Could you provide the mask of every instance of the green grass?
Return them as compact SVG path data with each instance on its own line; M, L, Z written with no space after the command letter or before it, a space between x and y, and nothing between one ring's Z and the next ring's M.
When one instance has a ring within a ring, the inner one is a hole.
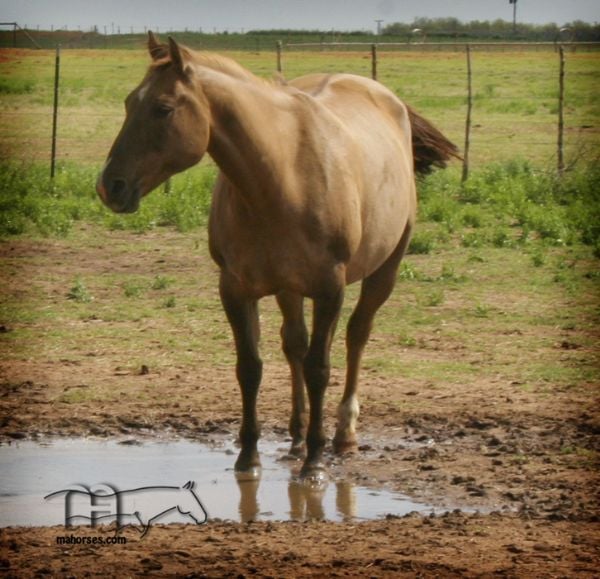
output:
M100 223L113 230L126 230L145 231L162 226L172 226L181 231L187 231L205 225L207 217L212 187L216 173L214 165L206 163L173 178L169 193L162 190L156 191L143 202L140 211L132 215L117 215L103 207L95 191L95 183L97 176L95 169L70 164L61 166L54 180L50 179L45 167L35 164L1 161L0 166L0 237L27 233L46 236L67 236L77 222Z
M474 101L470 159L473 167L521 156L545 167L555 159L558 101L558 57L553 51L506 53L473 51ZM82 162L100 167L123 121L125 97L143 78L148 62L147 54L141 43L138 50L63 50L61 70L58 152L59 160ZM54 53L50 51L22 51L14 55L7 51L7 58L0 65L0 112L0 151L3 157L30 160L48 159L52 118ZM379 50L378 79L431 120L459 145L463 144L466 107L466 64L462 52L388 52ZM600 116L600 104L596 89L600 76L600 58L596 51L566 53L565 134L567 162L591 153L599 144L596 127ZM369 54L363 51L284 52L283 73L287 79L314 72L350 72L367 76L371 74ZM258 52L227 52L235 59L261 77L272 78L276 65L274 50Z
M580 158L559 180L551 157L555 149L556 57L549 53L518 54L474 54L476 71L472 170L468 182L462 185L457 165L420 181L418 225L393 296L377 318L373 342L365 352L366 370L431 385L445 383L462 384L491 376L532 389L587 387L597 376L593 337L597 335L600 243L600 169L589 147L598 142L594 132L580 127L598 125L600 108L595 88L599 68L596 53L568 54L567 113L569 159ZM197 364L228 367L235 363L232 340L218 298L216 274L206 250L206 223L216 168L210 161L173 178L169 194L162 187L145 197L138 213L119 217L103 207L95 192L96 175L123 119L122 100L144 72L147 58L142 52L102 51L100 60L93 52L64 52L61 97L58 173L51 182L47 163L52 93L51 53L32 52L0 64L0 113L0 243L7 248L14 242L56 245L83 254L67 275L41 251L12 259L10 250L3 254L0 276L12 282L2 287L0 322L11 329L0 334L3 356L24 359L35 356L45 360L82 359L101 349L132 366L199 368ZM464 58L459 53L380 55L380 78L461 144L464 119ZM370 63L363 53L288 54L283 59L287 77L315 71L353 71L368 75ZM285 364L280 348L280 318L272 299L261 305L264 361ZM273 54L238 53L235 57L259 75L269 77L274 67ZM85 256L105 256L109 264L126 262L132 269L86 268ZM348 288L340 329L346 323L358 294L357 285ZM96 391L66 391L67 404L102 397ZM342 368L346 351L340 334L332 351L334 364ZM560 343L567 338L578 346L563 352Z
M532 258L535 265L543 265L543 246L568 246L578 243L587 244L600 258L600 170L597 165L583 166L559 179L553 172L538 171L525 161L512 161L505 164L495 164L473 173L466 184L461 183L458 171L450 170L436 173L419 183L419 226L409 249L411 255L426 255L457 243L468 249L491 247L501 248L539 246ZM48 236L67 236L77 222L98 223L112 230L131 230L142 232L169 225L183 232L203 227L206 223L216 171L215 165L207 163L174 177L169 192L159 189L144 199L138 212L132 215L117 215L104 208L93 189L96 176L94 169L64 165L53 182L41 166L7 162L0 162L0 237L24 234ZM128 288L125 294L135 295L134 289Z

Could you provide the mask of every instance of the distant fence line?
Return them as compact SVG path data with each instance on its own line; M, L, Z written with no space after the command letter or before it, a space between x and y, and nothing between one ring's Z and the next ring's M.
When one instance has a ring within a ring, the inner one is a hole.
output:
M445 61L433 71L427 68L418 72L419 78L428 77L425 86L440 87L431 104L438 111L443 110L447 99L452 111L451 123L444 126L444 133L451 127L452 139L462 147L464 180L468 178L470 166L501 157L508 142L516 144L528 157L531 150L536 157L551 158L559 174L565 169L565 134L573 136L576 127L579 131L577 139L591 138L586 125L571 125L565 119L565 53L574 47L570 44L558 46L556 73L553 65L540 71L535 68L525 69L525 84L536 74L551 89L549 95L530 97L538 102L534 107L544 107L544 115L531 118L520 110L505 112L506 123L494 125L491 132L481 130L481 119L497 110L485 107L492 101L505 101L509 110L516 96L494 93L494 86L483 85L480 92L490 89L487 100L476 98L483 95L473 91L473 74L477 79L483 71L471 68L470 61L473 44L452 46L465 54L465 66L459 51L448 66L447 80L440 76L440 70L446 71ZM51 172L55 173L57 161L96 162L106 153L122 119L122 113L103 107L86 107L86 111L69 108L73 102L70 90L83 90L77 66L73 66L69 51L62 52L63 67L58 50L55 59L53 105L47 100L48 108L31 111L5 109L2 114L6 122L0 128L0 146L14 158L50 160ZM375 80L382 74L387 82L396 62L386 43L343 43L343 47L351 47L348 57L361 66L349 69L366 76L370 74ZM285 44L280 41L277 46L275 68L292 76L320 70L306 68L306 43ZM323 51L319 65L325 70L340 72L348 69L347 63L337 68L335 57L342 43L311 43L313 47ZM96 57L85 64L87 76L91 66L101 94L103 82L112 75L114 69ZM395 87L413 104L415 95L422 94L420 80L415 83ZM525 129L513 142L514 130L523 119L532 132ZM272 69L263 58L260 74L268 74ZM418 69L421 60L400 60ZM502 87L503 75L499 73L492 81ZM488 45L477 43L476 50L484 50ZM428 104L419 111L429 116ZM472 110L477 114L476 123L471 122ZM542 60L547 63L553 59L551 53ZM577 76L567 86L577 86ZM51 86L44 81L44 90L49 91ZM30 94L33 89L26 86L22 89ZM471 139L471 128L475 127L475 138ZM518 156L512 147L508 153ZM545 51L553 44L545 43ZM84 89L94 91L94 85ZM574 150L569 140L569 151ZM490 82L489 75L483 82ZM569 92L566 101L571 102ZM447 85L452 92L446 92Z
M472 45L491 46L500 49L543 50L548 47L567 44L581 48L598 45L598 32L569 29L566 36L563 29L555 31L551 36L525 32L517 37L513 31L478 30L462 36L455 31L430 31L433 36L428 37L428 29L418 29L418 31L376 34L367 30L346 32L337 30L322 31L300 30L280 30L276 31L236 29L228 28L223 29L189 26L180 31L156 25L128 26L112 23L86 27L51 26L49 30L11 22L0 22L0 47L54 49L58 43L65 48L133 48L142 44L148 30L161 34L173 35L192 48L199 48L223 50L270 50L277 39L282 39L289 47L293 44L309 48L323 45L354 46L374 43L396 50L409 50L415 47L445 50L468 43ZM10 31L2 29L10 26Z
M319 48L324 49L328 48L355 47L375 47L402 49L449 50L462 51L467 45L472 49L479 49L490 50L497 49L501 50L514 49L523 50L552 48L558 50L560 46L574 50L581 48L600 48L600 42L566 42L556 41L522 42L512 41L500 42L496 41L484 42L450 42L408 41L406 42L309 42L287 43L283 46L287 48Z

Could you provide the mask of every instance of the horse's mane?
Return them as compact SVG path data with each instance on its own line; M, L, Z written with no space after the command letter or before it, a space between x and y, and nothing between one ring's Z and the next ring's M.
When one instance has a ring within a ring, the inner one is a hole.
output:
M216 53L195 51L180 45L180 50L186 59L199 66L207 68L227 75L240 80L270 84L267 80L258 77L235 61L229 58ZM150 65L150 70L160 70L172 64L167 45L160 45L160 57Z

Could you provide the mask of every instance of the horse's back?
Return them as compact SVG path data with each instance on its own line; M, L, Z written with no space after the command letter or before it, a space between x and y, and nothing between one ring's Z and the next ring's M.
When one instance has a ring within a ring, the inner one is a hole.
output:
M288 84L310 95L317 101L342 120L349 130L363 131L366 122L370 123L370 134L375 131L384 132L393 132L402 142L402 146L406 148L409 155L411 151L411 125L407 108L397 96L383 85L368 78L350 74L310 74L293 80Z
M367 78L349 74L314 74L295 79L290 85L309 95L338 120L351 141L357 144L362 158L354 167L359 173L356 180L365 184L364 193L367 197L371 194L375 196L373 202L379 204L386 195L400 195L411 198L409 205L415 205L414 186L413 154L411 121L408 109L396 95L379 83Z

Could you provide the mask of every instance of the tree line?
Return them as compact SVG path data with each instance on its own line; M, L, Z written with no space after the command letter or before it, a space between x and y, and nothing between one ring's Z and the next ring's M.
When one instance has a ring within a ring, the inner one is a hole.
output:
M423 35L430 38L478 39L501 40L511 39L527 41L554 41L558 40L583 42L588 41L600 41L600 24L596 23L592 24L578 20L561 25L555 23L539 24L515 23L503 20L485 21L475 20L467 22L462 22L455 18L417 18L411 23L396 22L382 28L382 36L401 36L409 38L416 35Z

